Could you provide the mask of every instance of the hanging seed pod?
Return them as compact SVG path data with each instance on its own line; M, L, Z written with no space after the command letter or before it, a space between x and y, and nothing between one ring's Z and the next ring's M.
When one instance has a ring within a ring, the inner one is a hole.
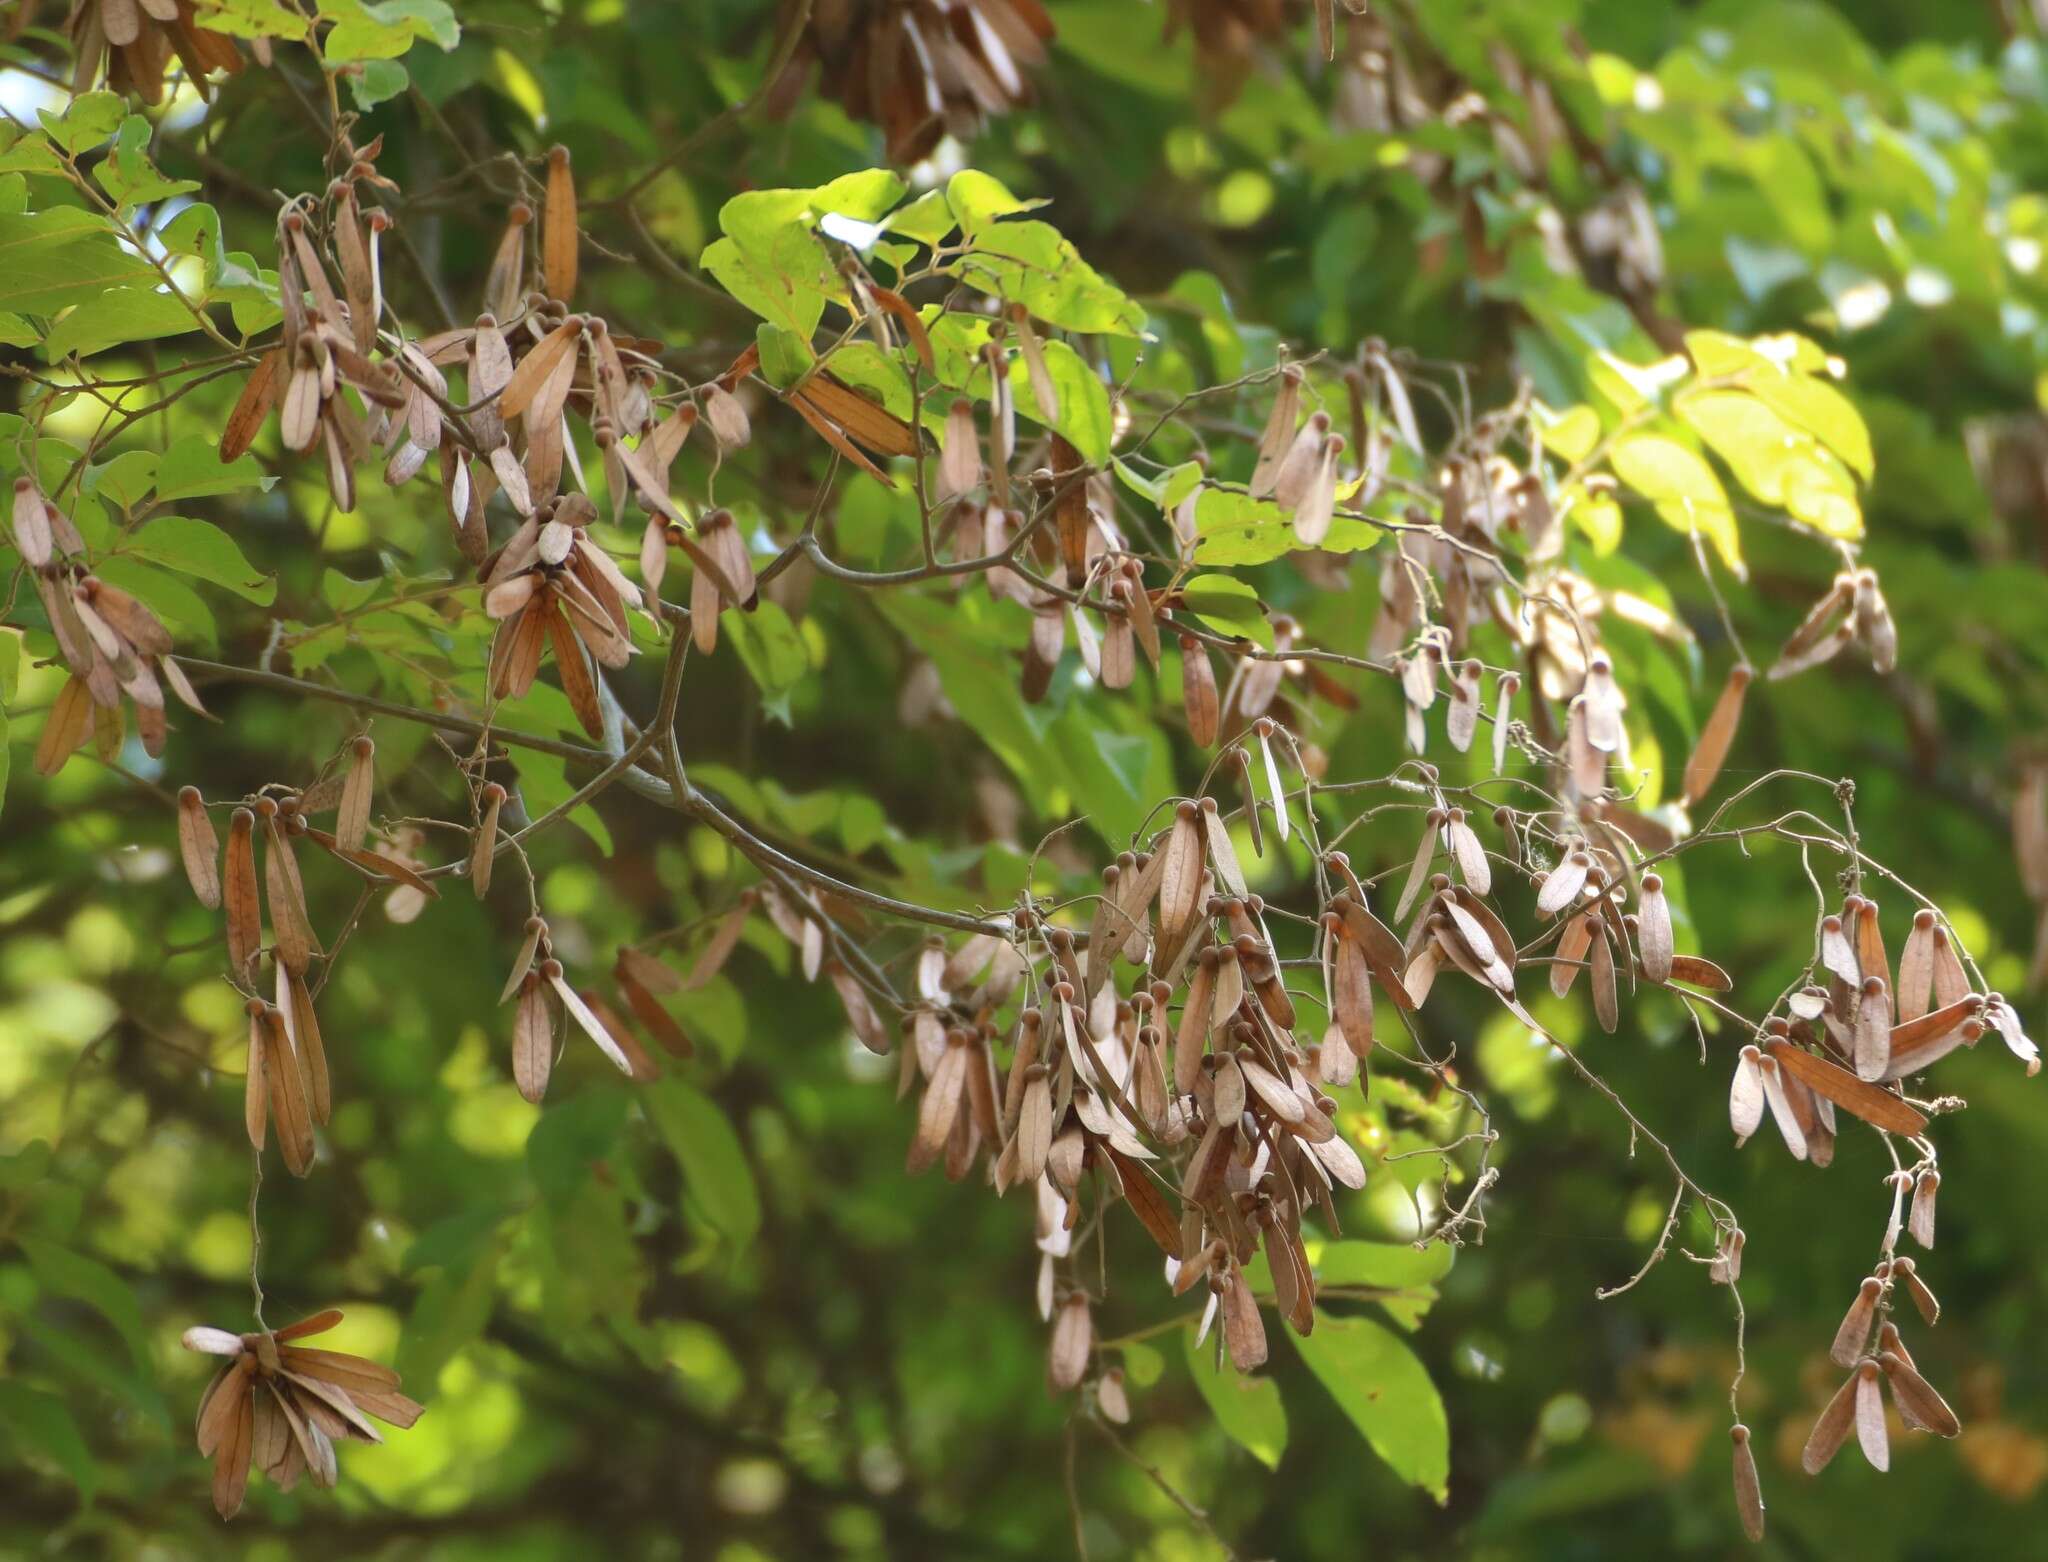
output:
M633 1063L617 1039L567 980L560 962L551 958L542 962L539 968L541 976L552 988L563 1009L621 1072L633 1076Z
M1915 1185L1908 1225L1909 1234L1925 1249L1934 1246L1936 1201L1941 1180L1939 1172L1930 1169L1921 1174Z
M323 1038L311 994L300 974L280 965L280 1002L277 1006L303 1070L311 1119L318 1124L327 1124L331 1113L331 1085Z
M1859 968L1868 975L1883 979L1889 976L1891 969L1881 930L1877 903L1867 898L1857 897L1854 907L1853 935ZM1888 990L1882 1020L1888 1029L1895 1019Z
M1760 1125L1765 1107L1764 1077L1761 1069L1762 1053L1756 1045L1750 1044L1742 1048L1731 1085L1729 1103L1730 1125L1735 1135L1738 1147L1754 1134Z
M1906 1255L1891 1260L1890 1274L1895 1283L1903 1284L1924 1322L1931 1328L1938 1322L1941 1310L1938 1300L1918 1273L1915 1261Z
M367 734L354 739L351 745L351 762L343 786L334 834L338 843L346 850L360 850L368 828L374 782L374 742Z
M498 782L488 782L481 790L483 808L481 820L474 833L469 869L474 894L479 901L488 895L495 861L500 814L507 796L506 789Z
M1592 857L1582 848L1575 848L1545 877L1536 902L1536 909L1541 916L1555 916L1578 899L1585 885L1591 869Z
M255 811L264 835L264 882L276 957L291 970L303 973L319 948L307 911L302 880L288 839L277 825L277 804L269 797L258 798Z
M1746 1537L1752 1542L1760 1542L1765 1532L1765 1512L1749 1430L1745 1425L1738 1423L1730 1431L1733 1448L1733 1488L1738 1515Z
M1870 1337L1877 1310L1884 1288L1883 1281L1872 1275L1861 1282L1857 1295L1844 1316L1829 1352L1831 1359L1844 1368L1854 1367L1863 1356Z
M1832 1461L1856 1425L1858 1390L1861 1374L1857 1371L1849 1376L1828 1403L1817 1420L1802 1451L1801 1464L1807 1475L1817 1475Z
M276 1125L279 1147L289 1172L303 1178L310 1170L315 1155L311 1115L302 1065L294 1053L282 1015L275 1006L263 1005L258 1019L263 1039L263 1071L271 1120Z
M1573 698L1568 708L1566 742L1569 775L1573 786L1582 798L1595 798L1604 790L1609 754L1592 741L1589 730L1591 722L1586 696L1582 694Z
M1117 1425L1126 1425L1130 1419L1130 1409L1127 1395L1124 1370L1120 1367L1112 1367L1105 1372L1097 1382L1096 1391L1098 1409L1105 1419Z
M1295 511L1293 523L1297 541L1304 547L1318 547L1328 535L1333 519L1338 460L1345 446L1344 437L1332 434L1324 440L1312 475L1300 503Z
M1066 1393L1077 1386L1085 1374L1093 1349L1092 1317L1087 1296L1076 1290L1069 1294L1059 1309L1049 1347L1047 1375L1049 1391L1055 1395Z
M866 993L852 974L835 960L822 967L847 1015L849 1024L856 1036L869 1051L886 1057L891 1047L891 1038L876 1013Z
M1163 962L1180 953L1194 927L1201 904L1204 851L1202 810L1192 801L1183 800L1175 807L1175 820L1162 854L1165 859L1159 882L1158 911L1160 938L1154 961L1154 970L1163 969Z
M558 143L550 152L542 234L543 281L551 298L567 303L572 299L577 282L579 234L576 192L569 150Z
M513 1036L513 1069L516 1086L524 1099L537 1106L544 1097L553 1066L555 1048L553 1008L549 1000L549 988L538 971L527 969L517 981L519 1000L515 1014Z
M1766 1100L1775 1123L1788 1150L1796 1160L1807 1160L1808 1146L1801 1120L1790 1099L1787 1081L1776 1057L1766 1051L1759 1064Z
M1049 426L1058 426L1060 403L1058 392L1028 310L1022 304L1011 304L1006 311L1006 317L1016 337L1026 367L1029 386L1043 421Z
M1732 1285L1739 1283L1746 1236L1738 1227L1721 1231L1714 1258L1710 1262L1708 1272L1710 1283Z
M1429 867L1433 860L1446 814L1445 810L1433 806L1425 815L1425 829L1418 843L1400 896L1396 904L1394 916L1397 923L1406 916L1429 878Z
M1217 740L1220 712L1218 693L1213 667L1205 647L1191 636L1182 635L1179 640L1182 662L1182 685L1183 703L1191 738L1201 748L1211 748Z
M1877 1361L1866 1359L1855 1371L1855 1421L1859 1445L1868 1463L1881 1472L1889 1469L1889 1443L1881 1391L1882 1373Z
M1554 995L1561 998L1567 996L1590 949L1598 927L1598 919L1592 912L1572 916L1562 935L1550 970L1550 984Z
M1292 512L1299 508L1307 494L1321 460L1325 443L1330 435L1330 420L1326 412L1315 412L1295 435L1275 472L1268 495L1283 511Z
M232 813L225 859L223 902L226 913L227 944L231 967L247 980L261 946L261 908L253 842L255 814L247 807L239 807Z
M264 1021L265 1003L259 998L251 997L246 1001L245 1010L249 1020L247 1060L245 1067L245 1128L251 1147L260 1153L266 1146L269 1109L269 1089L266 1075L267 1037Z
M1118 690L1129 688L1135 674L1135 640L1128 611L1113 608L1105 614L1101 653L1100 682L1105 689ZM1113 590L1127 596L1128 589L1124 582L1117 582Z
M1858 1079L1873 1081L1883 1078L1889 1064L1890 1020L1890 1003L1885 983L1881 977L1873 975L1865 979L1861 985L1854 1021L1853 1038L1853 1059Z
M1674 949L1669 905L1660 875L1649 873L1642 878L1637 927L1637 944L1643 973L1651 982L1664 983L1670 979Z
M966 398L956 398L949 409L931 504L936 507L964 498L980 486L982 474L981 457L971 404Z
M1294 443L1303 375L1299 367L1289 364L1280 371L1278 389L1258 446L1257 460L1247 488L1251 498L1262 498L1272 492L1284 460Z
M222 885L219 864L220 846L199 790L188 784L178 794L178 835L181 860L193 893L202 905L210 909L220 907L222 899Z
M1443 829L1445 846L1465 883L1474 894L1484 896L1491 890L1491 867L1483 845L1469 823L1463 808L1452 808L1447 812Z
M1611 937L1604 920L1596 917L1594 934L1590 951L1590 976L1596 1018L1605 1032L1612 1035L1618 1027L1618 1009L1615 965Z
M1902 1027L1928 1014L1933 990L1935 966L1936 916L1931 909L1923 908L1915 912L1912 928L1899 957L1896 997L1897 1019Z
M1821 920L1820 959L1823 966L1838 980L1852 987L1860 988L1862 973L1840 917L1829 914Z
M1888 1383L1903 1420L1945 1438L1954 1438L1961 1433L1961 1421L1944 1399L1917 1371L1914 1365L1900 1347L1883 1350L1876 1359ZM1896 1341L1896 1331L1887 1327L1891 1337Z
M1240 1373L1250 1373L1266 1362L1268 1355L1268 1344L1257 1300L1238 1265L1231 1263L1220 1298L1225 1346L1232 1364Z
M1511 719L1512 701L1520 686L1520 676L1511 672L1503 672L1498 681L1492 740L1492 766L1494 774L1499 775L1504 770Z
M1753 670L1746 662L1736 664L1730 671L1726 682L1685 766L1683 786L1684 802L1690 807L1702 800L1712 788L1719 775L1739 726L1747 688L1753 679Z
M34 767L38 774L48 777L56 774L94 731L96 705L85 681L74 674L62 687L46 720L34 757Z
M1453 748L1460 753L1469 752L1476 735L1481 697L1482 667L1476 660L1467 660L1460 665L1452 689L1446 720L1446 734Z
M1853 587L1852 618L1856 635L1861 639L1870 655L1873 670L1884 676L1896 669L1898 646L1896 628L1874 570L1864 569L1857 573Z
M539 949L548 932L547 923L537 915L528 917L524 925L522 943L516 954L499 999L500 1005L521 990L525 978L530 972Z
M1846 1069L1782 1040L1772 1039L1765 1044L1766 1063L1775 1063L1819 1094L1875 1126L1913 1138L1925 1133L1927 1117L1900 1097L1874 1083L1865 1082Z

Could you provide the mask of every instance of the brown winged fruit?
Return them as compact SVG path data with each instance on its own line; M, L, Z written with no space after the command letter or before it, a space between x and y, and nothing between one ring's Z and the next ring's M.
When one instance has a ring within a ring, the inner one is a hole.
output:
M303 1347L293 1342L331 1330L344 1316L332 1308L281 1329L240 1334L204 1325L188 1329L182 1338L186 1349L226 1358L201 1398L196 1419L198 1451L214 1460L213 1501L222 1518L231 1518L240 1510L252 1464L287 1491L308 1471L317 1485L331 1488L337 1479L336 1442L350 1440L379 1443L383 1440L371 1417L402 1429L412 1427L424 1408L401 1392L399 1374L375 1362L334 1351Z

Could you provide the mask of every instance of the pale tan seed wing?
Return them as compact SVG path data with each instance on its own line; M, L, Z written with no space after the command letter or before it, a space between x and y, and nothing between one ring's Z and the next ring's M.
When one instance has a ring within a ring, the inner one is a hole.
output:
M185 787L178 796L178 835L181 859L193 893L204 907L218 908L222 899L222 887L219 863L220 845L201 796L196 788Z
M519 1003L515 1012L513 1043L513 1061L515 1082L522 1096L537 1105L544 1095L553 1065L554 1045L552 1014L545 991L536 975L529 972L528 979L522 979Z
M363 735L352 742L350 764L344 780L334 834L340 844L349 850L360 849L368 828L375 780L374 741Z
M1816 1475L1830 1463L1848 1437L1855 1424L1858 1375L1853 1373L1835 1393L1817 1420L1802 1451L1801 1464L1807 1474Z
M578 277L578 252L579 236L576 192L569 150L558 144L550 152L542 235L543 280L550 297L566 303L572 299Z
M1769 1057L1812 1089L1876 1127L1915 1137L1926 1131L1927 1118L1892 1092L1860 1079L1847 1070L1787 1042L1772 1039L1764 1045Z
M253 840L255 816L249 808L238 808L233 812L226 851L223 902L226 914L227 943L231 965L246 978L261 947L261 908Z

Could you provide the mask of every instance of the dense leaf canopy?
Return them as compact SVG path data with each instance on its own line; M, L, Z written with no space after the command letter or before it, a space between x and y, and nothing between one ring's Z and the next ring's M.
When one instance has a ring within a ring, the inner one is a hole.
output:
M14 0L0 21L0 1551L83 1557L1597 1557L1735 1554L1760 1484L1773 1554L1898 1559L2031 1555L2048 1463L2036 1053L2048 956L2048 57L2039 5L1791 0L936 0Z

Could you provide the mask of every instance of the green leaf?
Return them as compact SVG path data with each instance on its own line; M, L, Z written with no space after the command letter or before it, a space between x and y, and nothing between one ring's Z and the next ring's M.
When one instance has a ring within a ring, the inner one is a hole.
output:
M807 342L795 333L765 321L756 329L756 339L759 352L761 373L776 389L788 389L811 365L815 358Z
M408 1246L401 1264L401 1272L408 1275L439 1267L460 1269L468 1267L514 1211L508 1205L488 1203L446 1217L427 1227Z
M185 435L173 441L159 458L156 474L156 491L159 502L169 503L193 497L209 496L255 488L267 491L277 481L246 453L232 463L222 464L216 441L200 435Z
M89 1502L98 1486L97 1466L63 1399L0 1379L0 1424L21 1454L49 1459L70 1478Z
M1081 357L1064 341L1050 340L1041 344L1047 372L1058 398L1058 417L1051 425L1068 440L1092 467L1107 464L1112 433L1112 420L1107 388ZM1010 362L1009 373L1015 406L1022 415L1034 421L1045 423L1029 385L1029 372L1021 354Z
M403 94L410 84L410 77L405 67L394 60L371 60L363 63L360 70L349 77L350 91L358 109L366 111Z
M125 452L90 469L85 482L86 490L105 499L124 511L130 510L149 493L158 465L157 453L145 450L134 450Z
M310 24L307 19L293 8L279 4L277 0L194 0L196 19L205 28L231 36L250 38L276 37L294 39L304 39Z
M1196 562L1208 565L1241 566L1268 563L1300 548L1290 513L1269 501L1255 500L1240 492L1214 488L1204 490L1196 502L1197 545ZM1382 534L1377 527L1352 517L1337 516L1318 548L1327 552L1356 552L1375 545Z
M963 233L972 238L998 218L1034 209L1048 204L1043 200L1019 200L998 179L977 170L967 169L957 173L949 180L946 191L947 204Z
M323 42L324 57L331 62L396 59L409 51L416 42L430 42L447 51L458 43L461 32L453 11L444 0L383 0L369 5L360 0L320 0L320 14L336 23Z
M1439 1242L1419 1251L1413 1245L1355 1240L1328 1242L1310 1256L1320 1284L1327 1286L1371 1286L1399 1293L1376 1299L1402 1327L1414 1331L1437 1298L1436 1283L1452 1268L1453 1248Z
M101 1261L40 1238L22 1237L19 1243L39 1283L49 1292L90 1305L108 1319L126 1343L138 1371L146 1375L150 1372L150 1348L138 1301L129 1285Z
M123 552L218 585L257 605L269 605L276 596L275 578L257 572L228 533L208 522L179 516L164 516L151 520L126 541Z
M722 1109L706 1095L672 1075L643 1090L641 1098L648 1115L682 1167L690 1197L712 1227L737 1249L747 1246L761 1229L762 1211L754 1175L738 1137Z
M397 1352L396 1369L417 1395L431 1392L447 1362L480 1337L488 1324L496 1299L496 1279L505 1244L493 1227L480 1249L461 1261L436 1270L424 1285L404 1329Z
M1142 333L1146 312L1083 260L1074 246L1049 225L1038 221L994 223L974 236L974 248L954 265L960 277L970 285L1025 307L1034 317L1055 326L1079 332L1132 336Z
M168 178L155 166L148 153L153 133L149 120L134 114L123 121L114 146L94 170L96 179L119 206L128 207L199 189L198 181Z
M1722 486L1704 459L1696 452L1668 437L1640 433L1615 442L1608 457L1616 476L1652 503L1661 517L1682 532L1702 532L1713 543L1731 572L1741 579L1746 576L1733 514Z
M835 292L835 279L821 245L800 227L787 236L775 251L763 256L743 248L730 237L717 240L704 250L699 262L734 298L756 314L803 339L808 339L820 321L825 303Z
M66 151L74 154L98 145L108 139L122 122L125 111L125 101L119 93L102 90L89 92L72 101L61 115L40 109L37 116L51 139Z
M1828 357L1809 339L1790 333L1748 340L1717 331L1688 332L1684 341L1702 377L1736 380L1789 424L1815 438L1862 479L1869 480L1875 468L1868 428L1852 401L1818 375L1828 368Z
M1575 405L1560 413L1552 412L1539 403L1537 407L1538 423L1544 445L1570 462L1582 461L1597 444L1601 431L1599 415L1588 405Z
M111 288L82 303L59 320L44 337L43 350L52 362L74 354L84 358L118 345L183 335L198 329L192 310L179 298L150 284Z
M885 222L887 230L932 246L938 244L957 225L952 208L944 191L931 190L913 202L892 213Z
M157 280L152 268L116 243L105 219L74 208L55 208L38 213L0 213L0 309L29 314L51 315L73 305L91 301L112 287Z
M41 340L41 332L20 315L12 313L0 313L0 346L28 347L36 345Z
M529 816L538 817L572 797L578 787L568 779L565 761L556 755L520 750L517 759L519 790ZM600 813L587 803L574 808L565 818L590 836L607 858L613 853L613 841ZM576 724L564 698L562 704L563 730L568 730Z
M869 224L878 221L895 206L905 192L906 186L894 169L871 168L838 177L812 192L811 205L820 213L838 213Z
M723 616L723 623L748 671L765 697L772 698L786 693L810 671L809 651L794 623L779 604L763 598L753 613L732 612Z
M1272 630L1257 592L1247 583L1232 576L1212 573L1191 577L1180 590L1188 609L1212 628L1224 634L1249 638L1269 650L1274 644Z
M551 1102L530 1133L526 1145L526 1161L536 1186L547 1201L558 1204L567 1201L593 1173L596 1163L613 1155L625 1121L629 1098L623 1087L609 1083L584 1087L565 1101Z
M0 125L0 175L26 173L45 174L64 177L64 168L48 137L40 132L29 132L9 141L14 134L12 127Z
M1183 1330L1188 1368L1199 1391L1223 1431L1269 1469L1277 1469L1288 1440L1288 1421L1278 1385L1269 1378L1242 1374L1226 1363L1219 1367L1215 1360L1215 1337L1197 1345L1193 1328Z
M1441 1503L1447 1499L1449 1444L1447 1420L1441 1398L1421 1362L1400 1338L1367 1318L1336 1318L1318 1309L1312 1332L1302 1337L1286 1331L1301 1356L1378 1455L1405 1480L1428 1491Z
M1761 399L1740 390L1704 392L1679 399L1677 413L1730 468L1745 488L1767 503L1780 506L1828 535L1854 541L1863 535L1863 521L1853 479L1839 460L1803 430L1796 429Z

